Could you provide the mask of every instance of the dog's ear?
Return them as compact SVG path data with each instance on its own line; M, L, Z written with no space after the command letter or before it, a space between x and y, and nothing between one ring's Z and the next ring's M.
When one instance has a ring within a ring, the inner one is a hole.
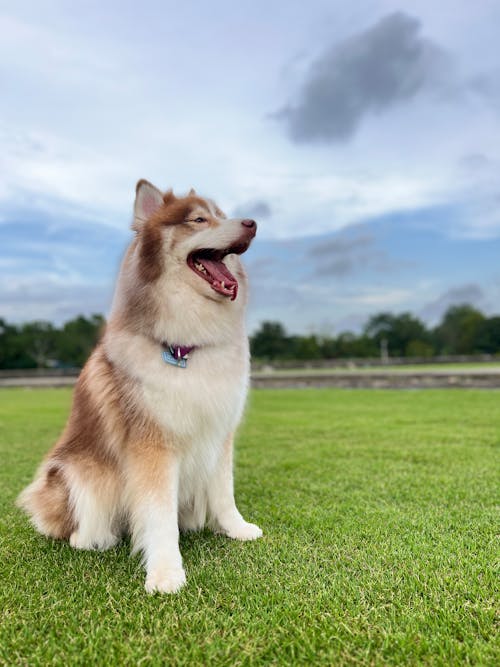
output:
M142 226L158 209L164 202L164 196L162 192L146 180L142 179L137 183L136 190L136 197L134 205L134 219L132 227L135 231L139 231Z
M191 188L188 194L188 196L196 196L196 192L194 188Z

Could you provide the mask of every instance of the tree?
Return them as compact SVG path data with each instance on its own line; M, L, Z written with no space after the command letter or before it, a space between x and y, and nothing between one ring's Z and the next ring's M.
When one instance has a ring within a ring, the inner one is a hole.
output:
M35 362L24 349L18 328L14 325L8 324L5 320L0 318L0 367L8 369L21 368L31 368L35 366Z
M307 360L317 359L322 357L322 351L316 335L311 335L306 337L299 336L295 336L290 339L290 352L294 359Z
M500 352L500 316L497 316L489 318L485 318L480 324L477 331L476 346L477 350L484 353L496 353Z
M373 316L368 321L364 330L365 336L372 339L379 350L383 344L383 340L387 341L388 352L390 356L407 356L415 347L417 342L430 344L430 338L429 333L422 321L408 313L403 313L399 315L384 312Z
M291 343L282 324L278 322L267 321L262 323L260 329L250 338L252 355L257 358L267 359L282 358L290 355L291 347Z
M431 343L420 340L411 340L406 347L406 356L411 357L422 357L429 358L433 356L434 352L434 348Z
M323 352L323 356L330 359L337 358L350 358L375 357L378 353L377 347L373 340L364 335L358 336L351 332L347 331L339 334L336 339L324 341L322 346Z
M470 354L480 351L478 339L481 330L484 326L485 317L480 311L467 304L451 306L446 312L441 323L435 330L434 335L438 348L442 354Z
M57 333L54 327L51 323L44 321L35 321L23 325L19 333L24 348L26 352L35 362L37 367L46 367L49 359L53 359L56 353L56 341Z
M98 341L102 332L105 322L103 316L94 314L88 319L83 316L79 316L72 320L66 322L57 337L57 359L62 363L80 367L85 363L92 350Z

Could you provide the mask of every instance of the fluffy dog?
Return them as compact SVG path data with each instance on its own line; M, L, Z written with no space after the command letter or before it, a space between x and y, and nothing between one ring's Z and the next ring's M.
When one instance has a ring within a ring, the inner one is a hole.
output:
M177 592L186 581L178 543L179 529L196 530L208 525L232 538L249 541L263 535L259 527L244 520L234 502L232 462L233 436L243 413L249 378L249 354L244 319L248 283L239 256L247 250L256 232L255 220L227 218L213 201L199 197L192 189L186 197L177 197L170 191L165 194L143 179L137 184L133 227L135 234L122 262L108 325L101 340L84 367L76 385L72 409L63 433L43 462L32 484L23 491L18 501L41 534L67 540L77 549L108 549L117 543L125 530L130 531L134 551L143 552L147 592Z

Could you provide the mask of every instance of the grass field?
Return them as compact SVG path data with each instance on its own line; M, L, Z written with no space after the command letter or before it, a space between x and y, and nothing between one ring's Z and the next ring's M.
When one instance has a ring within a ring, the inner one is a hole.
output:
M240 543L206 533L182 536L181 545L189 582L178 596L147 596L143 589L144 576L137 558L130 558L127 543L107 553L78 552L37 535L13 505L16 494L28 482L41 457L57 435L67 414L71 395L68 390L4 390L0 392L0 665L249 665L260 664L391 665L500 665L500 649L494 633L496 598L494 571L495 547L495 502L498 490L498 453L500 438L500 394L480 391L430 391L420 392L318 390L253 392L237 445L236 498L244 516L264 528L265 537L256 543Z

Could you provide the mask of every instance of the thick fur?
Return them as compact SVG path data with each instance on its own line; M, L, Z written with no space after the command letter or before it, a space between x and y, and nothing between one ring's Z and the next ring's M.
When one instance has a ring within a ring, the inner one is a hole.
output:
M248 344L243 321L248 282L238 255L229 253L223 261L238 281L239 289L235 301L217 292L187 265L187 256L194 250L205 248L226 249L243 238L251 240L244 220L228 220L212 201L200 198L192 190L187 197L176 198L171 192L164 194L145 181L138 182L133 229L137 232L124 258L118 280L111 315L104 335L83 369L76 385L71 413L63 433L42 464L32 484L23 491L18 501L41 534L68 540L73 547L83 549L106 549L116 544L124 532L131 532L134 551L142 551L146 570L146 591L175 592L186 582L178 542L179 528L193 530L207 525L233 538L245 540L259 538L261 529L243 520L234 503L232 467L233 434L242 416L247 391L249 367ZM194 346L185 370L165 363L161 356L162 342Z

